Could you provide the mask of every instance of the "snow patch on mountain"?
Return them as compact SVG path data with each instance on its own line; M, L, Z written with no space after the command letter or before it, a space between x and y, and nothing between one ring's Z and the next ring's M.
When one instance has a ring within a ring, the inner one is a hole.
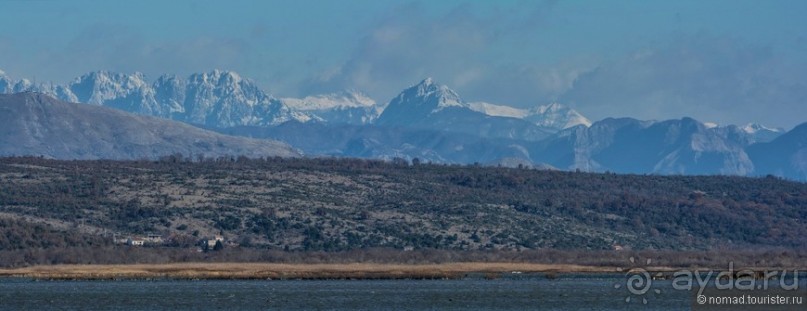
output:
M521 109L502 105L498 105L482 102L476 102L474 103L469 103L468 107L473 110L491 116L509 117L527 120L532 122L540 126L557 130L561 130L580 125L587 127L591 126L592 122L588 119L576 111L563 105L556 103L538 106L530 109Z
M552 104L540 106L530 109L529 113L524 119L532 122L540 126L560 130L569 128L580 125L587 127L592 125L591 121L573 109L557 103L552 103Z
M290 107L301 111L322 110L347 108L371 107L376 105L375 101L366 95L356 90L348 90L330 94L308 96L301 99L293 98L281 98Z
M283 98L279 100L295 111L303 112L311 116L312 119L322 122L329 123L360 124L368 124L374 122L383 111L383 106L379 105L372 99L359 91L351 90L329 94L308 96L300 99L296 98Z
M751 137L753 142L769 142L780 136L785 133L785 130L780 128L773 128L769 127L759 124L754 123L750 123L740 128L740 130L747 134Z
M718 123L710 122L703 122L704 127L708 128L706 129L718 128L719 126L719 124Z
M483 113L490 116L496 116L516 118L522 119L529 115L529 111L525 109L521 109L508 106L502 105L491 104L486 102L474 102L467 105L472 110Z
M779 128L773 128L767 127L761 124L754 123L750 123L742 127L742 130L749 134L755 134L761 131L765 131L777 133L783 133L784 131L783 129Z

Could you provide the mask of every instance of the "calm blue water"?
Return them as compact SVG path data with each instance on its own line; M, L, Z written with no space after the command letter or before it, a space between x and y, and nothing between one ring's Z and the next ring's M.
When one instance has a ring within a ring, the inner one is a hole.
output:
M553 279L537 276L521 276L490 280L475 278L456 280L334 280L312 281L295 280L273 281L195 281L173 280L143 281L37 281L26 279L0 279L0 309L5 310L528 310L532 309L551 310L674 310L689 309L691 296L686 292L668 290L658 294L647 295L648 305L635 302L626 303L627 291L624 287L615 288L614 284L624 284L624 276L585 276L580 275ZM658 281L653 285L662 288L671 286L669 281Z

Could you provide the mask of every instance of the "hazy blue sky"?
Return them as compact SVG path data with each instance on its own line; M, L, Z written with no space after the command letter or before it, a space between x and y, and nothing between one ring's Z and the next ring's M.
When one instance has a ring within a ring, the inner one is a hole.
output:
M752 121L789 128L807 119L807 1L737 1L445 1L175 1L0 1L0 68L13 78L35 78L39 81L65 82L84 73L102 69L129 73L139 71L154 79L165 72L183 75L215 69L233 70L258 82L264 90L280 98L356 88L384 103L408 86L430 76L456 90L467 101L482 101L526 107L557 101L572 106L594 120L616 115L656 120L686 116L722 123L746 123Z

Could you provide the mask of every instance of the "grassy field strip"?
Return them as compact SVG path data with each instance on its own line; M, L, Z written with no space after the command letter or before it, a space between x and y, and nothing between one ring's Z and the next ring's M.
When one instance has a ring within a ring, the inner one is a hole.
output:
M617 272L616 268L573 265L560 265L521 263L469 263L424 264L418 265L358 263L350 264L292 264L270 263L187 263L165 264L103 265L66 265L38 266L0 270L0 277L24 277L40 279L137 279L160 278L195 279L360 279L441 278L460 278L468 274L478 273L491 275L496 274L517 272L530 273L540 272L549 273L579 273L590 272L594 273Z

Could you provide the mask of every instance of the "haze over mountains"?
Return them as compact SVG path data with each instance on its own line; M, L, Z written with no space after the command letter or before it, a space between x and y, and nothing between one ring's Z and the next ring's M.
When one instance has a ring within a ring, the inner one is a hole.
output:
M227 134L281 140L309 155L323 155L390 159L396 157L446 163L472 163L533 166L568 170L607 171L626 173L760 175L771 174L802 180L807 179L807 136L802 125L789 132L757 124L719 126L689 118L661 121L645 121L628 118L613 118L592 122L576 111L557 103L525 109L480 102L466 102L453 90L428 78L408 88L389 101L381 103L355 90L297 98L277 98L262 91L255 83L233 72L216 70L183 78L167 75L150 82L141 74L128 75L102 71L86 74L65 85L37 84L0 75L0 93L31 91L40 92L68 102L77 102L109 107L132 113L175 120Z

